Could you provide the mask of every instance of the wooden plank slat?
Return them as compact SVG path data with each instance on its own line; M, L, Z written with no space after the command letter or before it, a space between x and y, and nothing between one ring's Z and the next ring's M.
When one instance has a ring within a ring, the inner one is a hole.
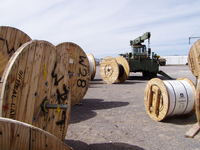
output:
M186 132L185 137L192 138L200 131L200 127L199 123L197 123L193 125L192 128L191 128Z
M152 110L151 111L153 99L152 96L153 98L152 86L150 86L149 89L147 96L147 99L146 104L149 112L153 111Z

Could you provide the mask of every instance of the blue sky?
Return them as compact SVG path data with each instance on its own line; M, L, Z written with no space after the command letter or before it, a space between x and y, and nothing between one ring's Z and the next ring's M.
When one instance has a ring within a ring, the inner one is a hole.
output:
M62 42L74 42L81 46L86 53L93 53L98 58L108 56L115 56L121 53L129 52L131 49L129 41L141 35L147 31L151 32L151 45L152 51L156 52L159 55L187 55L191 45L188 44L188 40L189 36L200 36L200 0L141 0L42 0L1 0L0 11L0 25L9 25L20 29L27 33L32 39L37 39L46 40L56 45ZM192 43L196 40L197 39L193 39Z

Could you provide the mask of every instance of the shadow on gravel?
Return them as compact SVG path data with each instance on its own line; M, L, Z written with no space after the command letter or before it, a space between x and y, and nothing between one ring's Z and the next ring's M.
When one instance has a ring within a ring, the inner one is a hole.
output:
M95 84L108 84L103 81L103 80L99 79L101 81L95 82L95 81L90 81L90 85L89 88L98 88L93 86L93 85L95 85ZM114 83L114 84L120 85L120 84L136 84L136 83L144 83L142 80L141 82L130 81L129 79L122 83ZM128 81L129 80L129 81ZM99 87L98 87L99 88Z
M75 150L146 150L142 148L137 146L124 143L102 143L88 144L81 141L69 140L65 140L64 142L68 145L72 147Z
M177 116L173 116L169 118L167 118L162 122L166 123L170 123L180 125L186 125L195 124L197 122L195 114L186 114L188 115Z
M94 80L90 81L90 84L105 84L102 79L92 79Z
M127 80L125 82L121 83L118 84L123 85L134 84L145 83L141 81L142 82L138 82L134 81L131 82Z
M142 80L147 81L151 79L152 79L152 78L140 76L129 76L128 80ZM158 75L158 76L154 78L158 78L162 80L171 80L169 78L162 76Z
M129 75L128 80L149 80L149 78L148 77L138 76L130 76Z
M109 109L119 107L125 106L129 104L128 102L111 101L109 102L102 99L84 99L81 104L73 106L72 108L71 117L70 123L77 123L82 121L85 120L95 117L97 114L94 110Z
M94 79L91 81L102 81L102 79Z

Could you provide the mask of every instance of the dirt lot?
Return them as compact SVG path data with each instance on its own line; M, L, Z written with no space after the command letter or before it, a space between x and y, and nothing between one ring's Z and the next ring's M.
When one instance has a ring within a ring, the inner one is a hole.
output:
M92 81L86 96L81 105L73 107L71 118L71 121L66 138L66 143L71 146L76 150L200 150L200 134L193 139L185 138L184 135L187 130L197 121L194 114L185 116L168 118L163 122L155 122L146 114L143 101L144 97L144 89L148 80L143 79L140 74L132 74L129 80L122 84L111 84L113 85L104 84L100 77L98 71L94 82ZM182 77L186 77L194 81L195 79L188 68L188 66L166 66L159 68L175 78ZM160 75L159 77L163 79Z

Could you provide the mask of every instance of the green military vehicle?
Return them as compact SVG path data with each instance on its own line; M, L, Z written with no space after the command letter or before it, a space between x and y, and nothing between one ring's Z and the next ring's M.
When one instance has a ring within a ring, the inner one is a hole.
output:
M159 71L159 64L158 55L157 55L153 52L151 52L150 43L151 32L147 32L135 39L130 41L130 44L132 48L132 52L131 53L121 54L120 55L126 58L129 64L130 68L130 72L142 72L143 76L146 77L153 78L151 77L156 77L158 73L169 78L172 78L170 77L162 71ZM142 44L145 40L148 40L148 47L145 46L147 45Z

